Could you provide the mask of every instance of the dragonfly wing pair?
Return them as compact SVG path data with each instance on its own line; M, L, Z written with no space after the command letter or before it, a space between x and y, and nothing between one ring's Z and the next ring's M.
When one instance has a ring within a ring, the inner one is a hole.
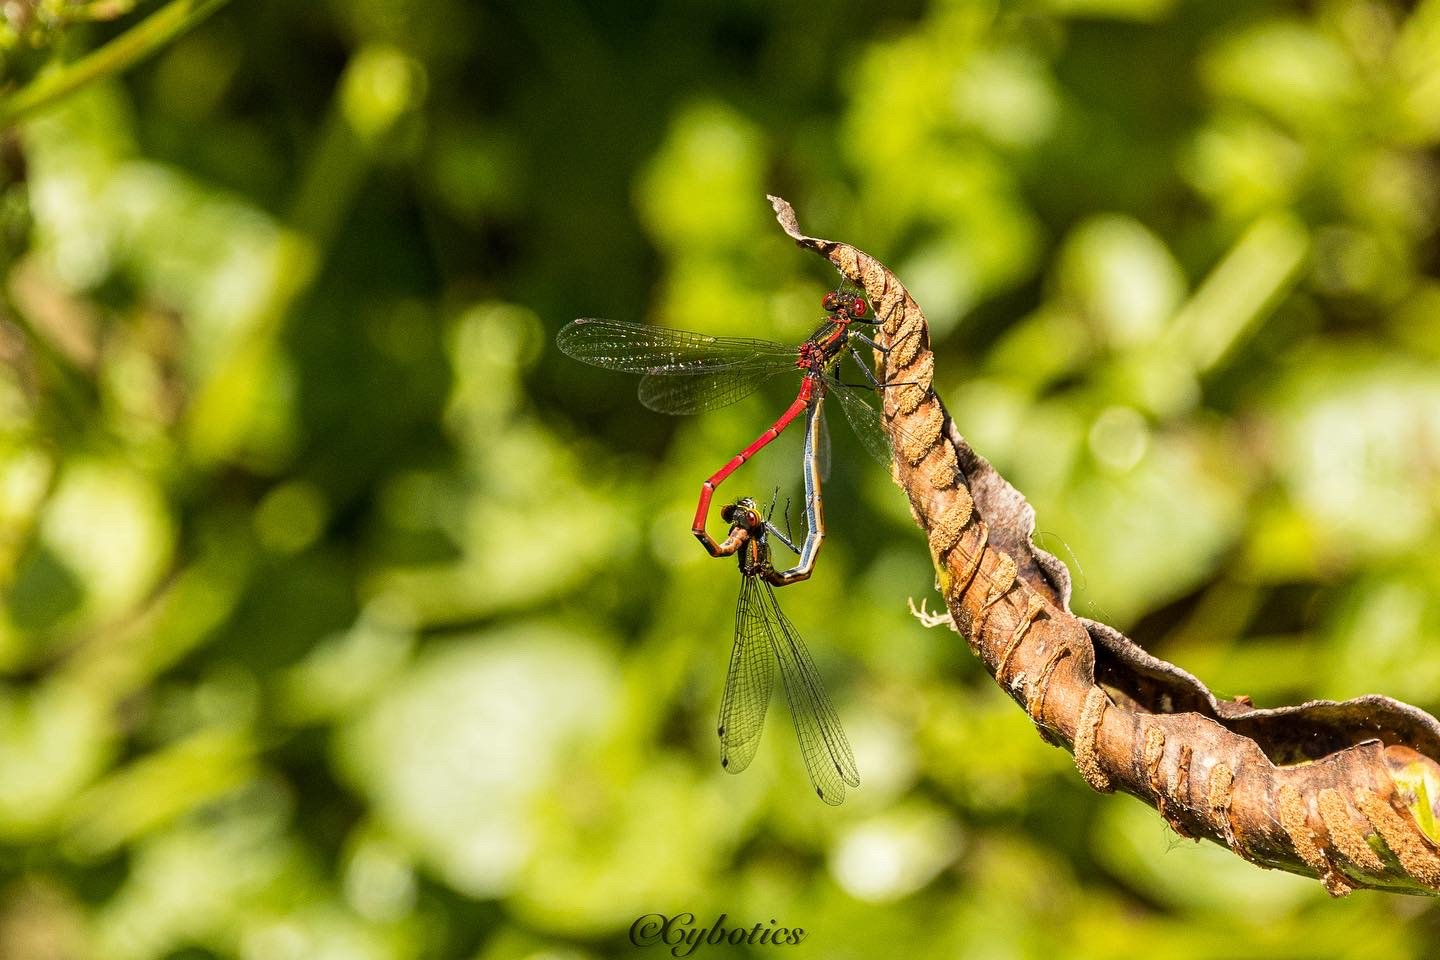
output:
M818 796L827 803L837 805L843 800L846 786L859 786L858 770L851 749L817 670L798 632L780 609L771 584L757 577L744 577L736 613L736 638L724 693L718 730L722 744L722 765L731 773L742 771L755 756L773 684L774 664L778 661L783 684L808 775Z
M557 347L571 357L602 368L643 375L638 395L645 406L660 413L694 414L727 406L754 392L763 382L781 373L797 371L797 348L757 338L717 337L688 331L595 318L581 318L566 326L557 336Z

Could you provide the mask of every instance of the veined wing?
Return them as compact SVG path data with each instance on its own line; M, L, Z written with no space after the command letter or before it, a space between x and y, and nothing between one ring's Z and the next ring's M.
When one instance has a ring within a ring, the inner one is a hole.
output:
M753 758L759 743L772 689L774 669L774 655L767 636L761 586L769 587L756 577L744 576L736 609L735 639L723 695L717 730L722 746L722 767L733 774L744 770Z
M832 452L830 432L822 407L821 411L817 413L818 422L817 427L818 442L815 454L817 461L819 476L822 483L829 481L831 472L832 458Z
M846 386L827 376L828 395L837 396L853 431L872 458L883 465L889 466L892 456L890 440L880 411L868 401L863 393L864 388ZM895 424L888 428L908 440L914 435Z
M648 373L641 379L638 390L641 403L651 410L671 414L692 414L715 409L731 404L751 394L765 381L783 372L796 369L792 360L781 364L754 365L698 372L683 376Z
M763 622L766 634L779 664L783 683L808 775L818 796L828 804L837 805L843 801L846 785L859 786L858 773L852 751L818 673L796 629L779 608L772 585L760 580L757 585L764 613Z
M582 318L571 322L557 334L556 343L561 351L575 359L608 369L641 374L692 374L757 365L770 365L782 369L794 365L797 349L761 339L714 336L662 327L602 319Z

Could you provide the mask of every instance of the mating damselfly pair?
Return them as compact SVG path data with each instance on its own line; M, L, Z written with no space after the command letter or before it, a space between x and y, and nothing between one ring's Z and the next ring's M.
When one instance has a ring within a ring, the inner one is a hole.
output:
M742 578L734 625L734 639L717 730L722 746L722 766L732 773L742 771L755 756L778 665L807 771L817 795L829 804L841 803L846 786L859 786L854 756L818 672L798 632L779 607L773 589L809 579L825 534L821 488L828 448L823 415L825 398L835 396L867 452L887 464L891 453L878 414L862 394L888 386L869 369L856 346L857 341L883 354L887 352L856 325L874 325L868 303L858 292L842 288L824 295L825 320L805 341L793 346L755 338L719 337L661 327L590 318L576 320L559 332L556 345L571 357L604 368L642 375L638 393L644 406L662 413L691 414L719 408L748 396L773 377L792 369L802 375L794 401L764 432L703 482L691 531L713 557L737 555ZM807 537L799 548L763 514L753 499L743 496L721 508L722 519L730 525L726 539L717 543L706 527L713 494L722 482L777 437L804 412L806 432L802 461ZM780 541L799 556L795 567L777 571L770 554L771 537ZM845 357L854 358L866 384L845 384L838 375Z

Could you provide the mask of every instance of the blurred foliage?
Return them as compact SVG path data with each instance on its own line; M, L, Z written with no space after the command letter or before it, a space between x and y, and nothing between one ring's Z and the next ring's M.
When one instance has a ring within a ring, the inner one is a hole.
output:
M738 577L697 550L686 528L698 483L781 409L782 389L684 423L645 412L626 377L575 365L548 346L562 323L587 314L798 341L832 279L774 227L764 193L787 195L810 232L856 242L902 275L933 321L941 390L963 431L1036 505L1040 542L1072 567L1078 612L1116 623L1155 652L1263 705L1379 691L1440 708L1440 257L1435 143L1440 139L1440 2L1121 0L613 4L254 0L231 5L123 77L106 76L4 133L0 149L0 959L634 956L624 931L647 912L806 927L810 956L1427 956L1440 926L1431 903L1365 892L1332 904L1315 882L1264 872L1215 847L1181 842L1133 799L1090 795L1062 752L1046 747L950 632L922 630L904 603L931 594L932 571L901 494L837 429L826 547L815 580L781 595L822 669L856 749L863 786L833 811L811 798L782 706L751 770L724 775L714 733ZM98 47L159 5L23 1L0 4L0 96ZM798 437L786 437L729 482L726 493L798 495Z

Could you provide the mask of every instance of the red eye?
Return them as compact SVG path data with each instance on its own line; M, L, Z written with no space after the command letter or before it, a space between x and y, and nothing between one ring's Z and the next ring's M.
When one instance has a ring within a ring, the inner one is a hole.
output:
M833 312L838 308L837 295L833 292L827 292L822 299L822 308L828 312Z
M867 311L867 306L863 298L855 297L851 305L850 310L852 317L864 317Z

